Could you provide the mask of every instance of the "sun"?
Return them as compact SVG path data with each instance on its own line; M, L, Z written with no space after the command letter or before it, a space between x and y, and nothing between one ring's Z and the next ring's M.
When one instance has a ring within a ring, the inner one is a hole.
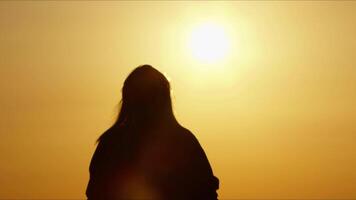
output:
M205 23L197 26L193 29L190 35L188 43L189 48L194 58L198 59L200 61L207 63L214 63L223 59L227 55L229 48L229 39L223 27L218 24L214 23Z

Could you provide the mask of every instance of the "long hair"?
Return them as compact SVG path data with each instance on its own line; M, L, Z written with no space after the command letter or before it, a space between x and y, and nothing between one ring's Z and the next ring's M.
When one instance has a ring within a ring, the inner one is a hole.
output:
M170 94L170 84L166 77L160 72L151 66L149 65L141 65L132 71L125 80L122 90L122 96L120 110L117 119L112 127L145 127L155 125L162 123L178 123L175 118L173 113L172 102ZM100 141L103 135L97 140Z

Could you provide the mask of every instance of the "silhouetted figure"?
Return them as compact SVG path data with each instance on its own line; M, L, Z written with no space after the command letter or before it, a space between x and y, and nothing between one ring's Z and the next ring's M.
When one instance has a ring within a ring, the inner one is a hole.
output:
M147 199L162 199L166 200L177 199L182 200L217 199L216 191L219 186L219 180L214 176L207 158L197 139L190 131L179 125L173 114L170 93L170 85L164 75L149 65L142 65L133 70L125 81L122 91L121 109L117 120L112 127L102 134L98 140L98 145L90 163L90 179L87 187L86 194L89 200Z

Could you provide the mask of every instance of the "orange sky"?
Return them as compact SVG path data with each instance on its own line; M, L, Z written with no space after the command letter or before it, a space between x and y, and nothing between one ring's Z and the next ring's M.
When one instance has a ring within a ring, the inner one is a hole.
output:
M0 198L56 198L83 198L88 178L88 165L95 147L95 140L114 120L123 80L134 67L146 63L151 64L168 75L172 84L175 114L180 122L195 133L207 153L215 174L221 181L220 198L320 198L356 198L356 57L356 2L316 1L293 2L273 1L243 2L239 1L225 2L145 2L58 2L52 1L10 2L0 1L0 134ZM224 60L211 64L203 63L193 57L186 43L190 33L197 25L209 21L222 25L229 36L231 48Z

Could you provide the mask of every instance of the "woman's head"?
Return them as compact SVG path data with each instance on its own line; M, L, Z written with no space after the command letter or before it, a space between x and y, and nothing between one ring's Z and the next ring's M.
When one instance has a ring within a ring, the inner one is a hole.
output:
M166 77L160 72L151 66L149 65L141 65L132 71L126 79L123 86L122 91L121 109L116 124L130 124L134 123L136 125L144 124L148 125L151 123L168 120L175 120L172 109L172 106L170 94L170 84Z

